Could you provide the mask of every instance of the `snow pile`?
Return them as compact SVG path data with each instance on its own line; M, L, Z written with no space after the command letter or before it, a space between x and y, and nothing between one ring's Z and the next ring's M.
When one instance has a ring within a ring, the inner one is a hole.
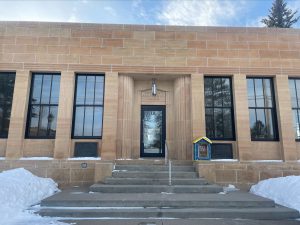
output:
M219 194L226 194L230 192L239 191L239 189L234 186L235 185L230 184L226 187L225 185L223 188L223 192L219 192Z
M225 193L232 192L240 190L234 186L235 185L230 184L226 187L227 186L223 187L223 190Z
M251 193L267 198L274 200L276 203L284 206L298 210L300 213L300 176L289 176L285 177L273 178L261 181L257 184L252 186L250 190Z
M19 168L2 172L0 175L0 212L1 224L9 225L13 224L32 225L47 225L45 224L59 225L64 223L57 222L50 218L43 218L37 215L31 213L25 210L32 205L38 203L43 199L52 195L59 190L56 183L52 179L48 178L39 178L23 168Z

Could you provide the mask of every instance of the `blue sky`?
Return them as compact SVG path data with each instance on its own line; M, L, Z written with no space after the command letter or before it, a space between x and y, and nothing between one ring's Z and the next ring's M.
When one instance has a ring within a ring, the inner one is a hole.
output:
M0 0L0 20L27 21L48 21L71 22L111 23L140 24L156 24L179 25L223 26L263 26L259 21L268 14L268 9L271 7L273 0L30 0ZM288 7L294 10L300 9L300 0L287 0ZM300 27L299 21L294 27Z

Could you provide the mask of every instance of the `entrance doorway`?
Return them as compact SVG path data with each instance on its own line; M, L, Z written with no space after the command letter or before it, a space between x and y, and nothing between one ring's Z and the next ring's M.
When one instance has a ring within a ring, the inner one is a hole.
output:
M141 157L165 157L165 150L166 128L166 112L165 106L155 105L141 105L141 144L140 153Z

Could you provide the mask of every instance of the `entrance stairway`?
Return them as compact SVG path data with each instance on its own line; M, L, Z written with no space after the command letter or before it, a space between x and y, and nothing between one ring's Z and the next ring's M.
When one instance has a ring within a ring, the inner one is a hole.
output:
M223 189L219 185L209 184L204 178L198 178L191 161L174 161L172 168L172 185L169 185L169 177L168 166L164 166L164 160L117 160L112 176L108 178L102 183L95 184L89 187L89 190L72 189L68 191L64 191L42 201L40 209L38 213L43 216L49 216L67 218L120 218L231 218L254 219L268 219L272 220L293 219L299 217L299 212L277 205L273 201L243 192L235 192L224 194L219 194Z

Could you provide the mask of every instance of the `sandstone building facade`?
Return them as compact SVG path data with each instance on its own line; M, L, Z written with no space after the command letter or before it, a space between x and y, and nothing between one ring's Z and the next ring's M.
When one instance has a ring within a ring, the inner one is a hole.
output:
M173 160L192 160L192 141L200 136L206 136L213 140L220 157L236 158L237 162L204 162L199 164L200 172L215 182L250 183L272 176L299 174L300 146L300 64L300 29L239 28L233 27L202 27L96 24L24 22L0 22L0 158L0 170L22 165L43 176L55 177L61 183L89 182L94 178L95 168L117 159L161 158L166 154L165 141L168 147L168 157ZM89 161L87 168L80 168L81 161L71 161L77 156L94 156L102 158ZM31 157L50 157L43 162ZM270 160L274 162L259 162L257 160ZM226 148L225 157L221 150Z

